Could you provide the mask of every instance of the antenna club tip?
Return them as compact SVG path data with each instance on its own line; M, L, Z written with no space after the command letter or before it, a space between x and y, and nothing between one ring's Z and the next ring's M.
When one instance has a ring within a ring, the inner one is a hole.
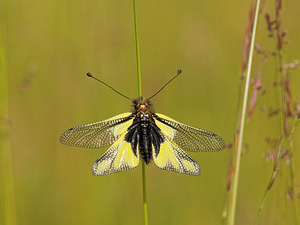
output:
M93 77L92 74L88 72L86 75L89 77Z
M183 72L182 71L180 68L177 72L178 75Z

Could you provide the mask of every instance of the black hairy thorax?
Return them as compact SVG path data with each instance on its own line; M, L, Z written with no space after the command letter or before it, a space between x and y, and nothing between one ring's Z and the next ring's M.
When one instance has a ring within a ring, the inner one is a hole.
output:
M160 127L159 129L155 123L154 117L155 115L151 108L151 103L146 99L140 98L133 101L134 110L133 114L134 118L132 125L128 128L128 132L125 137L125 141L130 143L134 154L137 156L138 152L143 160L148 164L152 160L153 156L153 150L156 157L159 153L160 149L160 145L164 142L164 136L161 132Z

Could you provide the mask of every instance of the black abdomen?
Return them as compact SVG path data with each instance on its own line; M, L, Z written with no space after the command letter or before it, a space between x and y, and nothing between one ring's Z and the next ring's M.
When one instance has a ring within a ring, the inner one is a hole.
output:
M143 122L134 123L128 128L128 132L125 136L125 141L131 143L131 146L134 154L137 156L137 147L138 145L140 155L142 159L146 162L146 164L150 163L150 162L153 157L153 150L155 155L158 155L160 149L160 145L164 140L164 138L160 130L156 125L155 123L151 123L147 121Z
M140 136L139 145L140 154L142 159L148 164L152 158L152 147L149 129L149 124L141 124L139 135ZM145 125L147 126L142 126Z

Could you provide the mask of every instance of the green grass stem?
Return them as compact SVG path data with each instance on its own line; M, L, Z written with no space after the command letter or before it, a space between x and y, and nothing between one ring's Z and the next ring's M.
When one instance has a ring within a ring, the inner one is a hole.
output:
M260 0L257 0L256 4L255 15L253 26L253 30L251 38L251 42L250 46L249 55L247 66L247 72L245 85L243 101L241 118L241 122L240 131L237 142L238 142L238 146L237 151L234 158L233 165L234 165L232 175L232 187L231 191L229 195L228 222L228 225L234 225L235 221L235 215L237 198L238 182L239 178L240 164L242 148L244 132L245 121L248 96L250 82L250 78L253 55L255 39L258 21L259 10L260 6Z
M6 65L5 24L0 21L0 85L0 203L0 224L4 224L15 225L16 223L15 208L14 187L12 167L11 151L10 144L9 133L8 120L9 122L8 113L8 79Z
M283 158L282 157L282 153L281 148L282 150L281 143L280 141L278 153L280 155L276 158L278 158L278 164L276 167L275 171L273 171L272 176L271 174L270 180L266 189L259 208L257 212L255 220L254 225L256 225L260 216L266 200L267 196L268 195L277 175L278 171L279 171L281 162ZM300 119L298 118L294 125L292 130L288 138L287 143L290 147L291 159L291 166L293 167L295 166L293 162L294 157L291 144L292 138L294 134L294 132L298 125L299 125ZM295 223L297 225L299 224L299 220L298 215L299 211L297 203L297 198L298 197L294 196L293 203L294 203ZM294 194L297 193L296 190L296 186L294 182L295 182L293 174L292 175L292 190ZM290 171L294 171L295 168Z
M136 0L133 0L134 17L135 31L136 50L137 69L138 83L138 96L141 97L142 97L142 92L141 77L140 62L139 43L138 32L137 13L136 4ZM142 159L142 176L143 194L143 200L144 218L144 224L147 225L148 225L148 215L147 210L146 185L145 167L145 163Z
M138 83L138 96L141 97L142 97L142 91L141 78L140 61L139 45L138 30L137 17L136 0L133 0L134 17L135 31L136 50L136 52L137 67Z
M147 225L148 225L148 220L147 205L146 190L146 185L145 170L145 163L146 162L142 161L142 171L143 187L143 201L144 217L144 224Z
M291 174L292 187L293 199L292 198L294 211L295 220L295 224L298 225L300 224L299 213L300 210L299 209L298 205L297 188L295 176L296 167L295 162L295 157L294 150L292 142L292 138L295 130L299 124L300 120L300 117L298 117L297 121L296 121L289 137L288 138L288 142L290 150L291 158L290 168Z
M259 218L261 214L265 201L270 189L266 188L265 192L263 197L259 208L258 209L255 220L254 225L257 224Z
M290 169L290 174L292 186L292 191L293 197L292 195L293 206L294 210L295 224L298 225L300 224L300 218L299 214L300 212L297 200L298 200L297 195L297 189L295 177L296 169L295 162L295 158L292 139L294 132L298 125L300 121L300 115L298 115L298 118L294 124L293 128L292 128L291 132L287 138L287 148L289 149L290 153L290 159L291 161L289 169ZM284 43L282 39L280 38L282 34L281 26L277 26L276 32L277 40L277 53L278 63L280 67L279 70L280 71L279 76L279 82L282 82L281 88L282 100L282 108L284 108L284 104L286 104L287 99L287 91L284 83L288 76L287 72L284 68L284 62L282 54L282 46ZM276 5L276 22L277 24L281 24L281 2L278 1ZM288 124L288 117L284 109L281 114L281 120L284 121L283 129L285 129L285 123Z

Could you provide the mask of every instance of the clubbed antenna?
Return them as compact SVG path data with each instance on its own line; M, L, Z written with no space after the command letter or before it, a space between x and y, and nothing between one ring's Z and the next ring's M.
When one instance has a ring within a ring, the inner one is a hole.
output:
M163 89L173 80L180 74L181 74L182 70L180 68L177 72L177 74L171 79L159 90L153 95L149 98L146 100L149 100L155 96L161 91L163 90L161 89Z
M87 76L92 78L100 82L110 88L117 93L122 96L132 101L134 100L122 94L113 88L109 85L102 81L94 77L91 73L87 73Z

